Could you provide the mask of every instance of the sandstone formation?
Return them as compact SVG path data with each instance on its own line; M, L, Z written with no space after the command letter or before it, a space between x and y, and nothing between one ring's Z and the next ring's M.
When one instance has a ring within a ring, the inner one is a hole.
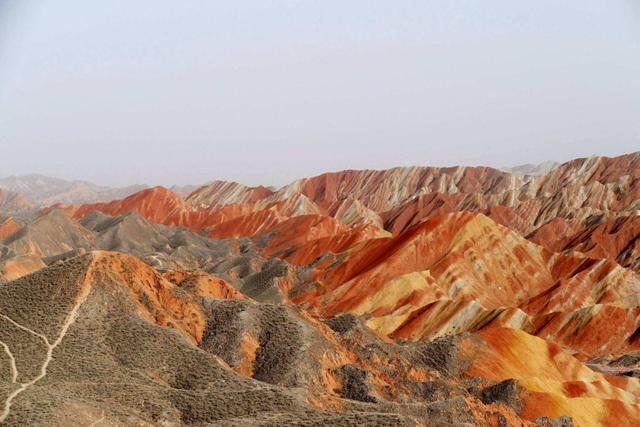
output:
M71 419L108 425L516 425L561 426L638 425L640 419L640 152L613 158L598 157L503 171L486 167L403 167L380 171L340 171L302 179L278 189L214 181L184 196L162 187L147 188L127 196L88 204L53 204L32 217L33 207L19 194L0 192L0 361L1 419L9 424L69 424Z

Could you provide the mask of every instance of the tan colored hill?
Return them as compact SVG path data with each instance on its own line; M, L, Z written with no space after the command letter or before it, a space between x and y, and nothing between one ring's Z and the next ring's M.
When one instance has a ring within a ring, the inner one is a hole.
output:
M6 190L0 188L0 214L5 215L20 214L29 212L36 208L35 206L31 201L21 194Z
M18 223L13 219L13 218L9 217L4 219L0 219L0 241L20 230L22 226Z
M22 195L38 206L48 206L59 203L70 204L90 203L122 198L143 189L146 186L138 185L120 188L113 188L97 185L84 181L70 181L36 174L14 176L0 178L0 188Z
M9 249L18 254L29 254L41 257L49 257L59 255L79 249L89 249L93 243L93 237L90 232L67 216L63 211L54 209L39 218L32 223L26 225L16 232L5 238L3 242Z

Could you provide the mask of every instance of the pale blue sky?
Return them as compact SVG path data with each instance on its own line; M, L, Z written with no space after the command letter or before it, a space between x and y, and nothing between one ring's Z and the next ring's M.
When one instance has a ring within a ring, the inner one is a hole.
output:
M400 165L509 165L598 154L611 155L640 150L640 9L638 0L584 0L248 1L172 1L0 0L0 176L33 172L116 185L133 183L166 184L198 183L213 179L231 179L252 184L282 184L300 176L348 168L382 168Z

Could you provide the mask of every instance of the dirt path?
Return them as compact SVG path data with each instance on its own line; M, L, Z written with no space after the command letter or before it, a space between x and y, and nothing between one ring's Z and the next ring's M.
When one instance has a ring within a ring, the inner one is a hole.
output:
M88 426L86 427L93 427L97 425L103 421L104 421L105 417L104 414L101 418L93 422Z
M3 318L11 323L15 326L25 331L42 339L48 347L50 345L49 341L47 337L32 330L16 322L12 319L4 314L0 314L0 317Z
M75 322L80 308L87 298L91 290L91 282L93 267L93 261L80 284L80 289L76 298L74 305L67 315L60 331L55 341L52 344L47 337L32 330L16 322L4 314L0 314L0 316L17 327L42 339L46 347L46 358L41 366L39 375L25 383L19 383L19 387L17 388L8 395L4 403L4 408L0 416L0 424L8 417L13 402L15 398L46 376L48 366L53 357L53 352L57 346L61 343L71 325ZM14 379L13 383L16 383L18 374L15 363L15 359L8 346L2 342L5 352L9 355L12 366L12 372Z
M17 381L18 373L16 364L15 359L8 346L4 342L0 341L0 345L4 348L5 353L7 354L9 358L12 375L12 383L16 383Z

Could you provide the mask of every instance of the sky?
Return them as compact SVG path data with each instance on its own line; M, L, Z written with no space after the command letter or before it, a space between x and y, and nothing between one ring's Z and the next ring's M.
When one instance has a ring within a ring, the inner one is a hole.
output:
M152 185L197 184L220 178L249 184L282 185L294 179L334 170L376 168L410 165L485 165L497 167L598 155L616 155L640 150L640 2L636 0L488 0L212 1L114 0L99 2L81 0L0 0L0 176L39 173L69 179L84 179L105 185L143 183Z

